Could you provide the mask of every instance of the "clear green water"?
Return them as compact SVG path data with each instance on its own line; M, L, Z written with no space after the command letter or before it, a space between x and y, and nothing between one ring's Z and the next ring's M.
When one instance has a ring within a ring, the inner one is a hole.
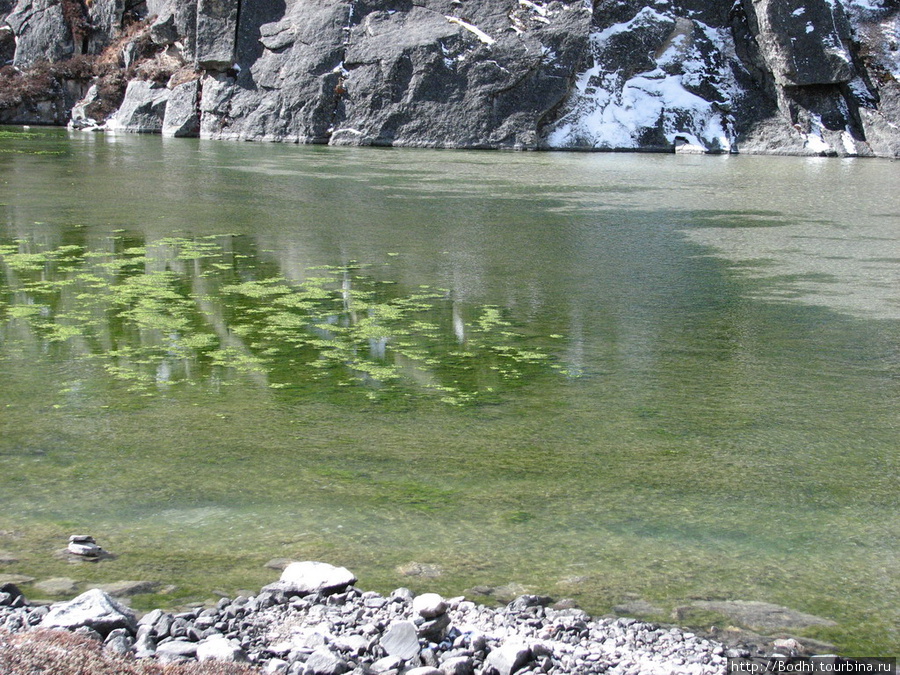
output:
M273 557L323 559L355 570L362 587L386 591L400 585L458 595L474 585L522 584L531 591L575 599L593 613L640 596L668 613L697 599L765 600L834 620L838 625L797 632L834 643L845 653L896 653L900 647L897 466L900 399L900 195L894 163L776 158L487 153L294 147L8 130L0 138L0 550L19 561L0 565L0 573L72 577L85 584L143 578L175 584L176 591L134 598L136 607L171 605L257 587L278 577L262 565ZM118 557L96 565L73 565L53 556L75 532L89 532ZM405 577L396 568L412 561L441 565L440 578Z

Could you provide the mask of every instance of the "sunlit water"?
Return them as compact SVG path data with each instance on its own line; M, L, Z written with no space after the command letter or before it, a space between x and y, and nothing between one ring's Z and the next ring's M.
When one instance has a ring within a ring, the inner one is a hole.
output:
M19 561L0 565L0 573L72 577L83 584L140 578L176 586L133 601L139 607L181 603L258 587L278 576L262 565L271 558L320 559L352 568L365 588L386 591L401 585L450 594L513 582L601 613L640 597L659 608L658 621L698 599L766 600L833 620L838 625L794 631L860 654L898 650L898 411L900 407L900 187L896 165L890 162L777 158L401 151L234 144L33 130L0 137L0 536L0 552ZM116 559L76 566L53 556L73 532L93 533ZM439 577L405 576L398 568L413 561L440 567ZM680 612L681 619L704 627L723 618Z

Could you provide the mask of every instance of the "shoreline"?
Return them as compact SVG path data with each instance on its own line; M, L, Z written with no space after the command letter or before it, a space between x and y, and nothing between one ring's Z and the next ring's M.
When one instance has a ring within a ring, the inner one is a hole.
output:
M898 157L861 154L843 155L835 151L802 152L783 149L767 152L754 150L742 151L737 143L728 151L710 150L696 151L694 147L675 144L668 146L629 148L605 147L556 147L552 146L516 147L476 145L407 144L399 143L388 145L373 144L369 145L351 146L323 141L300 141L290 138L250 138L218 137L193 137L186 140L210 142L268 144L279 145L369 148L379 150L434 150L515 153L615 154L708 156L713 157L775 157L883 160L891 162L898 161ZM79 134L139 135L163 138L163 134L114 129L97 128L93 129L74 129L66 125L35 121L31 122L0 122L0 129L11 128L27 131L32 128L45 129L56 129Z
M344 673L399 675L486 675L591 673L712 675L725 672L729 659L768 659L776 651L788 658L812 655L798 639L784 638L766 645L737 640L724 641L683 628L620 617L593 617L574 606L555 605L550 597L524 594L503 607L491 608L459 597L446 599L434 593L415 594L407 588L396 589L388 596L356 588L357 577L347 569L309 560L287 564L279 580L263 587L257 595L222 599L213 607L197 607L180 613L156 609L140 616L101 589L92 589L71 600L46 605L29 603L13 584L0 585L0 626L15 635L39 629L65 629L102 641L104 651L121 657L154 660L162 664L212 660L246 664L266 673L337 675Z

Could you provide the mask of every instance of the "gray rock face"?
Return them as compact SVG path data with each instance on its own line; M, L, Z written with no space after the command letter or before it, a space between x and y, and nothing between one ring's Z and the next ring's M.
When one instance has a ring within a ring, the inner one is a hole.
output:
M744 0L744 5L761 52L777 84L784 86L801 86L849 82L855 76L849 44L851 36L849 22L840 3L825 0Z
M112 629L125 628L134 631L137 625L134 612L120 604L107 594L99 589L93 589L78 596L70 601L53 605L39 625L44 628L64 628L73 629L85 626L102 634L108 634Z
M237 32L238 11L240 4L239 0L197 0L196 21L196 59L199 66L206 69L221 70L229 68L235 63L235 44Z
M15 48L15 64L24 68L41 60L58 61L80 53L97 54L120 35L126 10L157 18L146 29L146 40L130 42L128 61L171 63L197 72L173 80L170 96L141 84L127 96L111 127L204 138L365 145L471 148L541 148L900 156L900 60L895 43L900 27L900 5L864 0L595 0L481 0L262 0L252 3L235 0L148 0L143 3L96 0L84 6L81 18L59 0L5 0L9 30L0 33L0 56ZM2 121L54 120L58 108L71 109L75 101L61 85L38 109L0 111ZM91 126L88 119L73 120L73 126ZM182 84L195 76L199 84Z
M39 61L59 61L70 57L76 52L71 29L65 19L61 2L57 0L19 0L11 13L7 16L6 21L12 29L16 37L16 51L13 64L19 67L29 66Z
M199 81L194 80L177 86L172 89L165 110L162 127L162 136L177 137L197 137L199 130L200 120L198 103L200 94Z
M88 20L91 27L85 51L87 53L96 54L103 50L119 33L122 26L125 9L125 0L95 0L87 4Z
M110 130L138 133L158 133L162 131L167 104L172 93L168 88L150 82L139 80L133 80L128 85L123 103L115 115L108 121L106 126Z

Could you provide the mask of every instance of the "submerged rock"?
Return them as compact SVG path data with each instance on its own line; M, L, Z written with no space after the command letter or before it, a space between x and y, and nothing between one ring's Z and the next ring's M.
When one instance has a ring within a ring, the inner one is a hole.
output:
M63 577L52 578L41 581L34 584L36 590L51 596L56 595L65 595L73 593L78 589L78 582L70 578Z
M735 622L753 629L765 632L781 629L800 629L812 626L837 626L836 622L826 618L819 617L770 603L754 601L694 601L691 606L702 610L723 614Z

